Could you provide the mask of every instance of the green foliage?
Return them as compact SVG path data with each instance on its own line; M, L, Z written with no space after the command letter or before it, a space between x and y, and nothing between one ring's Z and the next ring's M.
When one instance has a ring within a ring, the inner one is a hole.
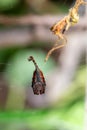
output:
M58 2L54 1L49 1L51 0L47 1L45 0L44 2L39 0L39 1L34 0L27 3L25 0L24 1L22 0L0 0L0 12L2 12L7 15L22 15L27 13L42 14L50 13L52 14L56 13L54 14L64 13L68 11L68 5L67 3L63 1L62 4L57 1Z
M6 129L3 130L11 130L13 128L13 130L18 130L19 127L20 129L24 126L25 128L30 129L28 128L35 130L82 130L83 124L83 117L84 113L83 104L80 102L76 104L70 109L69 109L66 113L65 108L60 109L62 110L54 109L55 108L51 109L34 110L24 111L9 111L2 113L0 113L0 122L4 122L5 126L7 123L7 125ZM12 127L13 125L14 127Z
M7 63L10 57L14 55L19 49L19 48L14 47L16 48L11 47L13 48L1 48L0 51L0 72L3 72L6 66L7 66L11 65Z
M7 10L12 8L19 3L19 0L0 0L0 10L3 11Z
M73 82L72 87L73 89L70 91L67 93L69 97L70 101L66 99L61 101L66 103L60 108L62 109L54 108L50 108L34 110L29 109L28 111L17 111L11 112L13 111L9 111L2 113L0 113L0 122L4 122L7 127L3 129L5 130L11 130L13 128L13 130L19 130L19 127L21 130L21 126L22 127L33 130L81 130L83 129L84 115L84 101L80 99L82 98L83 100L82 96L81 98L76 98L78 99L74 98L75 95L78 95L78 90L82 88L80 87L81 85L84 90L83 84L84 86L85 80L84 81L85 74L85 66L79 68L78 73L77 71L76 76ZM76 87L78 88L77 91L73 91ZM40 53L39 51L37 52L41 54L42 54L42 52ZM71 98L72 96L74 94L73 98ZM39 63L41 62L38 62L39 66L40 65ZM71 93L69 95L69 92ZM56 104L59 105L59 104L60 103ZM13 127L11 126L14 126L14 129ZM31 64L33 63L28 63ZM75 92L73 93L70 92ZM23 50L22 52L24 52ZM36 52L35 54L37 54ZM33 54L34 56L34 53ZM18 57L18 54L17 55ZM37 58L37 55L36 56ZM34 69L34 66L33 67Z
M0 0L0 10L3 11L10 9L17 5L19 2L19 0Z

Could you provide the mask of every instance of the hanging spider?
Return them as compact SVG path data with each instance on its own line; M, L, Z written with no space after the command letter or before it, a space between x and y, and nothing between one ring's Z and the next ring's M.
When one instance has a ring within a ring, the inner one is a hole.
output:
M53 51L66 45L67 41L67 40L64 34L66 30L67 31L73 24L74 26L77 22L78 24L79 18L78 10L80 5L84 5L87 4L87 2L86 2L83 0L76 0L75 5L69 10L69 14L66 16L61 20L52 26L50 29L54 34L58 36L60 43L62 40L62 44L61 45L55 44L52 49L48 52L46 57L45 60L46 61L47 61L49 57L52 53Z
M34 59L33 56L30 56L28 59L28 61L32 61L34 63L35 67L35 71L33 72L32 85L33 90L34 94L39 95L40 94L44 94L45 92L45 88L46 84L44 76L42 72L39 68Z

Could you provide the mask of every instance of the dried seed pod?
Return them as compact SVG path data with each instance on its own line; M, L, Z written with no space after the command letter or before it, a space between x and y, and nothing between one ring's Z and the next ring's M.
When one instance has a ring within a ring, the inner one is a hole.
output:
M45 88L46 84L44 76L42 72L39 68L34 59L33 56L30 56L28 60L33 62L35 66L35 71L33 72L32 85L33 90L34 94L39 95L40 94L44 94L45 92Z

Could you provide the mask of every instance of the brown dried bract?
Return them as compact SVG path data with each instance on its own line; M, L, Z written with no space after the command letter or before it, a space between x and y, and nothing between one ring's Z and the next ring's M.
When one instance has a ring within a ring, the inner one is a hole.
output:
M30 61L34 61L33 62L35 66L35 70L33 74L32 82L32 86L34 94L39 95L40 94L44 94L45 92L45 88L46 84L44 76L42 72L37 65L33 57L31 55L28 60Z

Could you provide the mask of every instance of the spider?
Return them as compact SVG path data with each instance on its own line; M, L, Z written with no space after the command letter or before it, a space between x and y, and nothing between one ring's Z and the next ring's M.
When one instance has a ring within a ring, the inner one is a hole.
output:
M69 8L69 11L68 15L63 18L63 19L59 21L50 28L50 29L54 34L58 36L60 43L62 40L62 44L60 45L56 44L58 43L54 44L54 45L52 49L48 51L50 52L47 53L47 55L45 59L45 63L47 61L49 57L52 53L53 51L62 47L66 45L67 41L67 40L64 34L65 32L66 31L72 26L76 24L77 22L78 24L79 18L78 10L80 5L84 5L87 4L87 2L86 2L83 0L76 0L75 4L74 5L70 10Z

